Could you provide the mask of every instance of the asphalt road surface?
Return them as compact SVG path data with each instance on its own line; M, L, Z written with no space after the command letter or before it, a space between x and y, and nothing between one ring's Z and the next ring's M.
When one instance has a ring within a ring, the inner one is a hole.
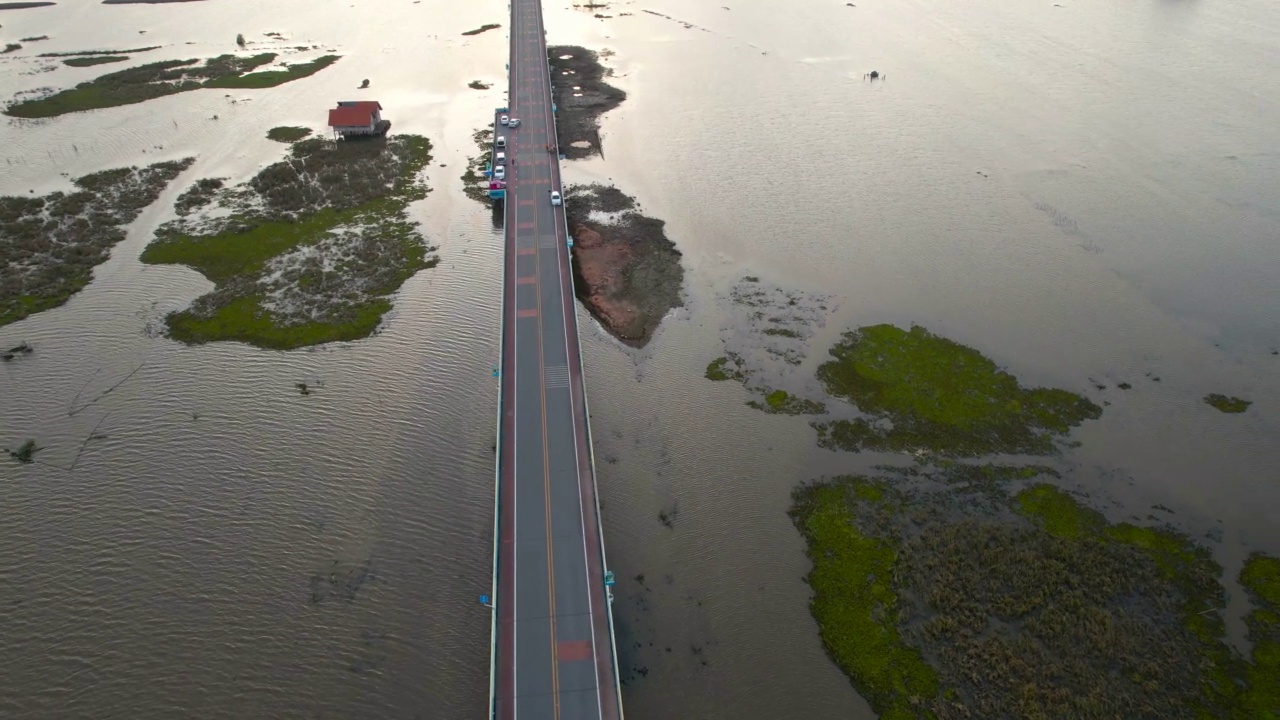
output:
M502 372L501 443L499 463L499 532L493 711L499 720L540 720L619 719L621 714L591 455L563 207L552 206L549 193L560 190L558 159L545 148L555 140L544 31L539 0L512 0L509 115L523 121L517 130L495 123L495 134L507 136L507 174Z

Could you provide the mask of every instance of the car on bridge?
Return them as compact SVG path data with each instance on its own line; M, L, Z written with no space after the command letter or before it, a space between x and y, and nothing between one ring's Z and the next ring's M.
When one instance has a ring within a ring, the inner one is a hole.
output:
M552 191L550 194L550 201L553 206L558 206L562 204L562 200L561 195L558 191Z
M499 180L505 179L505 166L500 165L493 168L493 177Z
M521 120L517 118L510 118L508 125L511 128L517 128L521 124Z
M509 115L501 115L499 119L500 124L506 126L509 124Z

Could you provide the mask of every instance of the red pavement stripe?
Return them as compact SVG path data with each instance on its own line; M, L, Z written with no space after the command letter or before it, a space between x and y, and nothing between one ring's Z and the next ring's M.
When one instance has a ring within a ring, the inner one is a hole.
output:
M557 643L557 653L558 657L561 662L573 662L592 659L593 655L592 644L590 640L574 640L572 641L561 641Z
M535 202L531 199L525 199L517 201L519 205L528 206L532 206Z
M519 318L538 317L538 312L536 308L530 308L528 309L519 309L517 312L517 317Z
M535 284L537 277L532 275L530 276L517 277L517 284Z
M516 250L518 255L529 255L536 254L537 250L536 248L520 248Z
M517 229L532 229L535 227L536 223L532 221L522 222L517 224Z

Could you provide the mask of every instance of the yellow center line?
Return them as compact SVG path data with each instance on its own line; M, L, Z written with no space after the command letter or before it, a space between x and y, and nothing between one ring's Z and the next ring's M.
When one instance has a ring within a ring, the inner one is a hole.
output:
M546 522L547 566L549 586L549 621L554 717L558 720L560 716L560 709L558 681L558 649L557 645L554 558L551 513L551 495L549 465L545 377L543 346L543 321L541 299L540 251L538 239L538 204L535 198L534 206L535 284L537 309L538 313L539 383L541 399L543 447L545 516Z

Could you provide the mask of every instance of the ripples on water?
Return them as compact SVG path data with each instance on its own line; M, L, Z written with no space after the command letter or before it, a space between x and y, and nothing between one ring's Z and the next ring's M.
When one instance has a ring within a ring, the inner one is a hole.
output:
M799 5L784 11L758 0L725 8L667 3L611 20L549 6L551 39L606 48L629 99L604 125L606 160L571 164L569 180L612 179L665 221L686 256L688 301L644 351L625 351L582 317L610 564L620 577L617 605L626 669L643 668L624 692L630 717L871 717L823 652L805 607L803 544L784 514L795 482L826 473L856 471L891 458L819 452L802 420L756 414L739 387L702 380L728 317L717 298L742 273L839 300L798 375L810 374L839 329L860 323L913 321L978 348L1029 382L1067 387L1113 403L1068 461L1071 482L1117 500L1117 518L1162 502L1195 534L1216 528L1229 574L1249 547L1275 548L1277 513L1277 327L1280 88L1267 63L1280 37L1280 11L1264 3L1026 4ZM4 494L0 527L0 717L469 717L484 711L489 619L475 599L489 584L500 243L487 213L457 191L471 136L502 92L466 90L468 80L501 81L506 50L502 31L463 39L461 31L504 19L504 4L412 4L373 11L333 2L264 5L239 1L171 6L72 6L4 13L4 34L53 37L0 60L3 92L71 83L114 67L24 75L30 53L165 44L135 62L231 52L236 33L285 32L287 45L318 44L348 57L310 79L268 91L198 91L127 107L0 127L0 193L48 192L89 171L198 153L200 162L143 216L87 289L64 307L0 329L0 341L31 341L37 354L0 367L0 441L39 440L43 466L0 465ZM152 336L157 319L208 289L208 282L181 267L143 267L135 259L185 183L207 175L243 180L284 151L262 136L274 124L319 125L330 101L351 96L366 76L400 131L424 132L436 145L431 194L418 211L443 263L406 283L384 332L363 342L281 354L226 344L189 349ZM1248 415L1226 419L1198 400L1218 390L1256 401ZM72 417L66 409L77 393L87 403L140 365L134 377ZM872 87L860 78L872 68L889 76Z

